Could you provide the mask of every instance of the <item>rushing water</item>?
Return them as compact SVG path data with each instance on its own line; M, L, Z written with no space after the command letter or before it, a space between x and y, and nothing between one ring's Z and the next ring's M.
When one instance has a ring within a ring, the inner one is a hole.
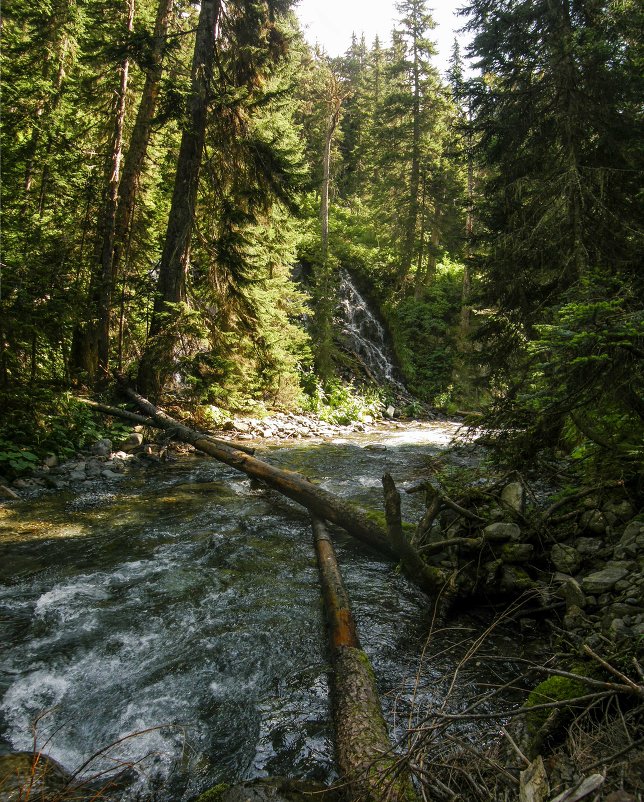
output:
M327 781L334 777L328 698L327 661L319 586L308 521L291 503L275 499L230 468L210 460L188 457L144 476L127 478L107 490L50 496L0 507L0 634L3 644L0 680L0 738L8 749L29 749L32 743L32 721L47 710L37 726L38 743L70 770L100 748L137 731L94 764L96 769L109 765L109 759L144 761L145 771L132 787L157 788L158 800L186 800L213 783L266 775L283 775ZM338 552L364 647L373 661L390 723L402 721L412 698L422 650L431 622L428 601L391 566L338 532ZM313 443L270 449L271 462L303 471L332 492L380 506L380 476L388 469L400 483L417 478L429 457L445 447L453 431L448 424L418 427L328 443ZM448 662L423 667L414 704L419 709L435 690L434 679L450 668ZM410 520L418 518L421 499L416 494L404 498ZM386 451L371 448L375 441L387 445Z

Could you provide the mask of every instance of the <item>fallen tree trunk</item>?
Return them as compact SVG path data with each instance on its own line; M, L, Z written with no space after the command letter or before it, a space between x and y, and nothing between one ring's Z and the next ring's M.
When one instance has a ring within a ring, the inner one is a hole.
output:
M209 436L188 427L167 415L122 382L123 391L158 427L167 431L169 435L250 476L263 482L280 493L302 505L315 517L329 521L343 528L350 534L389 558L402 560L403 568L408 572L411 564L407 554L402 555L391 541L385 527L361 508L315 485L301 474L272 466L232 446L224 441L216 441ZM421 575L415 570L410 572L410 578L431 595L438 595L446 582L446 573L438 568L428 566Z
M348 799L363 802L408 802L416 797L405 763L393 754L382 712L373 672L367 656L360 646L354 621L331 540L322 521L312 516L312 527L329 634L331 657L333 667L332 684L332 707L337 759L342 779L348 784Z
M166 428L158 423L154 417L148 417L115 407L103 404L87 399L78 399L78 400L95 410L114 417L119 417L125 420L144 426L162 429ZM247 454L254 455L255 449L246 446L233 441L229 441L216 438L204 431L202 434L216 444L234 448Z

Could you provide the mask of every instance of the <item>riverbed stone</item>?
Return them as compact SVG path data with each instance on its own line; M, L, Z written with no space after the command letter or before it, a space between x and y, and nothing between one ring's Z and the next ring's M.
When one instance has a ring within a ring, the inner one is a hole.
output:
M509 507L516 512L522 514L525 510L525 492L523 486L520 482L510 482L501 490L501 500Z
M5 485L0 485L0 497L4 498L13 499L19 499L19 495Z
M518 566L514 565L503 565L500 578L500 588L502 592L511 593L520 592L534 587L534 582L524 570Z
M562 579L561 584L557 590L557 596L565 601L567 611L573 607L577 607L581 609L585 608L587 601L579 583L571 576L559 575Z
M603 513L601 510L594 508L583 513L580 519L580 526L582 530L590 531L595 534L604 534L609 526L608 514Z
M586 594L602 594L612 590L617 582L622 579L627 575L629 568L627 563L615 561L609 564L603 569L587 576L582 579L582 588Z
M144 439L142 434L138 432L131 432L124 441L120 443L120 447L124 452L129 452L142 445Z
M550 556L553 564L557 570L567 574L573 574L577 572L581 564L581 558L576 549L571 546L563 544L556 544L552 547Z
M43 465L51 469L58 466L59 460L58 462L58 458L55 454L51 454L46 456L43 460Z
M599 538L585 537L580 537L575 540L575 549L583 559L592 558L605 546L604 541Z
M105 438L98 441L90 447L90 454L97 456L106 456L110 454L112 450L112 443L110 439Z
M20 799L81 799L82 795L76 796L72 793L66 795L65 790L73 780L71 774L65 770L63 766L53 759L42 753L36 755L30 752L14 752L0 756L0 802L15 802Z
M340 802L344 797L341 787L335 788L330 788L312 782L275 777L247 781L233 786L222 784L205 791L197 798L196 802L310 802L315 799L321 802Z
M509 522L495 522L485 527L483 533L486 539L494 542L513 541L518 542L521 536L521 532L520 528L517 524Z
M506 543L502 546L501 555L504 561L510 563L527 563L531 558L534 551L534 547L532 544L518 543Z

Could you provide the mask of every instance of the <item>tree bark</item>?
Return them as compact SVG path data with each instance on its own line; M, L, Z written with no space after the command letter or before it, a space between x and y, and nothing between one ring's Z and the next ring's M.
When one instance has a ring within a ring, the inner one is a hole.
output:
M189 123L183 131L164 247L162 255L149 339L139 367L138 383L139 389L157 399L167 379L171 375L176 334L168 324L168 317L172 318L175 304L185 300L185 282L189 263L191 238L194 221L201 162L205 139L208 106L215 56L215 43L222 0L202 0L196 36L192 67L192 88L189 106Z
M128 81L129 71L129 58L125 56L120 66L120 75L114 119L114 124L106 193L100 221L100 236L98 280L96 290L96 339L98 378L103 381L108 378L110 317L112 302L113 287L112 276L112 262L119 191ZM126 30L130 34L133 30L134 10L134 0L127 0L127 15Z
M163 68L163 58L167 33L172 12L174 0L159 0L153 35L153 45L140 102L129 145L124 161L115 220L110 285L110 296L114 293L123 261L127 252L136 198L151 132L158 99ZM119 354L122 335L120 330L119 335ZM104 333L106 340L109 335L109 330ZM103 326L107 325L110 321L103 321Z
M337 759L342 779L348 786L348 799L364 802L409 802L416 797L405 765L392 752L373 672L367 656L360 646L349 602L331 540L322 521L313 516L312 526L329 635L332 666L332 708Z

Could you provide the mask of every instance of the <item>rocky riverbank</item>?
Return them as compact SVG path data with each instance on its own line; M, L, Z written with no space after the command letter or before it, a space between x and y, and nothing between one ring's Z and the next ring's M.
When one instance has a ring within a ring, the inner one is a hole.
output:
M170 441L156 430L135 426L129 435L117 443L103 438L77 454L71 459L61 460L53 454L33 468L29 475L22 476L12 481L0 475L0 498L17 499L31 495L35 492L49 490L86 489L90 486L120 481L128 474L174 458L176 454L192 451L192 447ZM264 418L238 417L229 419L211 433L220 439L228 441L233 445L237 442L244 445L317 439L326 440L345 437L355 433L377 432L394 428L403 429L421 425L416 421L393 420L394 410L390 408L388 419L376 419L370 415L363 415L362 419L345 424L328 423L317 416L277 412Z

